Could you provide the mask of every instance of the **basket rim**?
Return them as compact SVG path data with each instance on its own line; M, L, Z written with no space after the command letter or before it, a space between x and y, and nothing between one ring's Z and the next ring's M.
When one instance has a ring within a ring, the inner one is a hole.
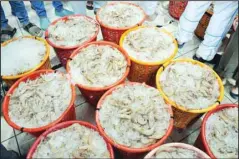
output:
M99 32L100 28L100 24L94 19L88 16L79 14L73 14L75 15L70 15L59 18L55 20L50 24L45 32L45 38L49 45L50 45L55 48L59 49L68 50L75 49L81 46L82 45L83 45L90 42L94 39L98 37L97 36ZM49 27L54 25L59 21L63 20L67 20L70 17L83 17L92 22L92 23L94 22L97 26L97 30L95 34L86 41L83 43L72 46L64 46L58 45L52 42L49 38L49 30L48 32Z
M95 41L93 42L87 43L78 48L71 54L70 59L71 59L75 58L73 57L80 53L81 50L91 45L108 45L114 48L118 49L119 52L124 56L126 61L127 61L127 65L126 70L123 76L117 81L112 84L105 87L94 87L84 86L84 84L76 83L76 85L80 88L87 90L94 91L104 91L109 89L115 86L116 86L124 81L127 77L129 73L131 64L130 60L127 54L123 48L122 48L118 45L112 42L104 41ZM68 58L66 66L67 73L71 76L71 70L69 65L70 61Z
M71 100L69 104L63 113L57 119L52 122L47 124L47 125L42 126L33 128L28 128L22 127L14 123L11 119L9 115L9 111L8 110L9 106L10 96L15 90L19 85L21 82L26 81L30 78L35 76L36 78L33 79L39 78L38 77L42 74L47 74L56 72L64 76L67 76L63 73L55 70L47 69L42 69L44 70L39 70L28 75L19 79L11 86L3 100L3 115L6 121L9 125L15 129L26 132L31 133L40 132L45 130L55 125L60 122L71 109L73 106L74 108L74 102L76 97L75 86L71 83L70 83L72 92L71 90L72 95Z
M109 150L110 158L113 159L114 159L114 154L112 146L111 146L99 132L98 128L92 124L88 122L77 120L70 120L72 121L67 121L60 123L57 124L47 130L43 133L35 140L30 149L28 152L26 159L31 159L34 154L36 149L42 140L43 139L48 135L58 130L60 130L68 127L74 124L78 124L82 126L84 126L88 128L98 132L101 137L102 137L106 144L107 148L108 152Z
M37 40L43 43L44 43L46 50L45 54L41 62L33 68L29 70L28 70L23 73L17 75L3 76L1 77L5 80L14 80L25 76L35 71L44 65L49 58L50 53L50 49L49 45L45 39L39 37L33 36L22 36L20 37L16 37L9 40L1 44L1 47L3 47L14 41L15 41L21 38L28 38Z
M169 147L176 147L183 148L194 151L195 152L201 156L203 158L210 158L207 154L198 148L195 147L195 146L188 144L176 142L172 142L174 143L167 143L159 146L154 149L147 154L144 159L148 159L152 158L152 157L158 150L159 149L162 147L166 148Z
M206 123L209 117L215 113L224 109L233 108L238 108L238 105L234 104L222 104L218 106L212 110L206 113L205 117L203 119L201 129L201 135L200 133L202 141L202 142L204 146L206 151L211 158L216 158L212 152L210 148L208 142L207 144L206 135Z
M171 105L166 101L164 100L165 102L168 106L168 112L170 113L171 117L170 119L168 128L164 136L155 143L151 145L147 146L145 146L142 148L131 148L117 143L106 134L103 127L101 125L99 118L99 111L106 97L112 93L112 92L120 87L128 85L144 85L147 87L152 87L144 83L132 82L126 82L128 83L124 83L110 89L101 97L97 105L97 107L95 115L96 124L99 130L100 134L106 138L107 142L108 142L115 147L121 150L131 153L140 153L149 151L164 143L171 133L173 128L173 113ZM153 86L152 88L154 88ZM160 95L160 92L159 93Z
M123 33L120 39L120 43L119 41L121 47L123 48L125 47L123 47L124 41L127 35L133 31L134 31L146 28L150 28L158 30L161 32L162 32L166 34L173 40L173 45L174 43L175 48L171 56L168 58L167 59L155 62L150 62L139 60L129 55L127 51L126 52L131 60L136 63L143 65L147 65L149 66L156 65L160 65L167 62L168 61L169 61L175 57L178 51L178 45L176 40L171 33L165 30L166 29L161 29L156 27L148 26L140 26L130 29Z
M156 75L156 83L157 89L161 92L163 96L171 105L177 109L178 109L185 112L194 113L202 113L207 112L215 108L222 100L224 96L224 87L222 83L221 79L218 75L213 69L208 66L207 65L195 60L188 58L183 58L179 59L176 59L168 62L164 64L163 63L164 68L163 67L159 68ZM166 95L161 87L160 80L161 73L163 72L163 69L167 67L169 65L173 63L177 63L178 62L189 62L193 64L196 64L202 67L204 67L212 71L216 78L219 84L220 94L217 101L213 104L207 107L208 108L200 109L187 109L183 106L177 104Z
M96 14L96 19L99 24L104 27L112 30L128 30L128 29L136 27L141 25L146 19L146 14L142 8L138 5L133 3L127 2L109 2L100 8L99 9ZM143 17L141 21L140 21L136 24L131 26L119 28L110 26L107 25L102 22L99 17L99 14L103 8L104 9L106 6L110 5L114 5L118 3L132 5L138 8L139 9L140 9L144 16Z

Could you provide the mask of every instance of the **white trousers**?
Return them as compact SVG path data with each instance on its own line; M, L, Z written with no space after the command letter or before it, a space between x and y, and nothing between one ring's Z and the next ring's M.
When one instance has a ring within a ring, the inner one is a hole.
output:
M205 34L204 39L200 45L198 50L197 50L196 54L201 57L205 60L212 60L214 57L223 39L229 30L238 11L238 2L236 1L214 1L214 11L207 28ZM180 18L179 22L178 33L176 37L179 43L184 43L192 39L195 30L201 18L206 11L209 7L212 2L210 1L189 1L187 6L185 10Z

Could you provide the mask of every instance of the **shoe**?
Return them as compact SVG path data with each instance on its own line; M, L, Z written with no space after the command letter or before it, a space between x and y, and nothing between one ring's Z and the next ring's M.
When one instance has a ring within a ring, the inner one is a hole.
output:
M179 49L183 48L183 47L185 43L181 44L178 44L178 47Z
M40 26L42 30L46 30L50 24L50 22L48 18L46 17L40 17Z
M12 28L12 27L8 25L6 28L2 29L1 30L1 43L2 43L9 40L13 38L17 30L16 28Z
M64 17L65 16L74 14L75 13L66 9L62 9L61 11L56 11L55 9L55 15L60 17Z
M184 46L185 43L180 44L177 39L176 39L178 46L179 50L180 49Z
M33 36L41 37L43 34L42 30L37 26L34 24L30 22L29 23L23 26L24 30L28 31L27 32Z
M213 60L208 61L203 59L204 58L198 57L197 58L196 53L193 57L193 59L203 63L215 64L215 61Z
M93 6L93 2L91 1L87 1L86 8L89 10L93 10L94 9Z
M234 93L232 89L230 92L230 96L234 99L238 99L238 94ZM238 90L238 89L237 88L237 90Z

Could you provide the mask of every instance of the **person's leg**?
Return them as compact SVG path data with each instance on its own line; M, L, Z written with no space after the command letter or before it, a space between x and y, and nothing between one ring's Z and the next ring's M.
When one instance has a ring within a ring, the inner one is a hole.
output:
M70 3L75 14L79 14L86 15L86 6L85 8L86 4L86 1L70 1Z
M60 12L63 8L63 5L61 1L52 1L52 3L56 11Z
M38 27L34 24L29 21L28 15L24 4L23 1L9 1L10 5L11 5L12 11L15 14L22 25L24 29L32 35L34 36L38 36L41 37L43 33L39 27Z
M220 75L224 77L232 77L233 74L237 66L238 62L238 29L234 32L230 39L229 43L228 43L218 65L216 66L215 67L215 71Z
M63 8L63 5L61 1L53 1L53 5L55 9L55 13L56 15L61 17L74 14L73 12Z
M201 18L208 8L210 6L211 2L205 1L189 1L185 10L181 16L179 22L178 29L178 33L176 34L176 38L179 44L180 45L191 40L194 34L194 32Z
M30 1L33 9L35 10L39 18L40 17L47 17L47 14L44 6L44 2L43 1L33 0L34 1Z
M46 9L45 11L44 3L43 1L33 0L34 1L30 1L33 9L35 10L40 20L40 25L41 29L46 30L50 24L50 22L47 16Z
M1 7L1 29L7 28L8 24L8 19L6 19L4 11L2 7L2 4Z
M198 58L202 58L204 60L209 61L213 59L222 41L222 40L228 31L231 26L234 19L237 13L238 9L238 2L234 1L223 2L217 1L219 2L215 2L214 8L214 12L212 18L211 18L205 34L203 42L201 43L198 50L197 49L196 55Z
M100 8L106 4L108 2L104 1L93 1L94 11L95 15L99 8Z

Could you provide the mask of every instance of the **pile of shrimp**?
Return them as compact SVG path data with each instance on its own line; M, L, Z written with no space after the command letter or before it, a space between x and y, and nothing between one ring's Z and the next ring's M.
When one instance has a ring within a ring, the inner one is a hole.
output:
M174 52L176 46L175 45L172 38L168 35L162 31L161 31L157 28L151 27L147 27L149 28L141 28L131 32L126 36L123 44L123 48L126 50L129 55L130 56L138 60L140 60L146 62L156 62L165 60L169 58Z
M113 4L109 4L103 7L102 8L99 12L99 18L102 23L108 26L113 27L119 28L130 27L136 25L141 21L142 21L144 17L144 11L134 5L130 4L126 4L122 3L118 2L120 3Z
M112 47L109 45L100 45L92 44L83 49L75 56L73 58L69 63L70 71L73 81L79 84L90 87L103 87L108 86L116 82L122 78L126 71L127 66L127 62L126 59L122 53L116 48Z
M106 143L104 140L97 131L94 130L86 127L79 124L73 124L70 126L56 131L49 134L43 139L42 140L36 149L34 155L33 153L33 158L109 158L110 156Z
M238 108L228 108L219 111L211 115L208 119L206 123L206 131L205 129L206 135L206 139L211 151L216 158L238 158Z
M105 98L99 111L99 120L101 125L104 129L105 133L113 140L117 143L124 146L134 148L141 148L155 143L163 137L166 133L170 124L170 119L169 106L165 103L158 90L152 87L148 87L143 84L139 84L133 85L120 86L109 95Z
M70 81L63 75L59 73L51 73L47 74L43 74L35 80L28 80L25 82L21 82L19 85L10 96L9 107L9 116L12 121L17 125L23 127L29 128L33 128L37 127L44 126L54 121L59 118L69 105L72 97Z
M201 109L209 107L217 101L220 94L220 89L218 81L214 73L210 69L188 62L176 62L167 66L160 76L160 82L162 89L167 96L178 105L182 106L189 110L197 109Z
M93 21L90 20L82 16L78 16L80 17L67 17L69 18L65 20L61 20L57 22L53 25L50 25L48 29L49 35L49 40L56 45L63 46L73 46L82 44L87 41L94 36L99 28L99 25Z

